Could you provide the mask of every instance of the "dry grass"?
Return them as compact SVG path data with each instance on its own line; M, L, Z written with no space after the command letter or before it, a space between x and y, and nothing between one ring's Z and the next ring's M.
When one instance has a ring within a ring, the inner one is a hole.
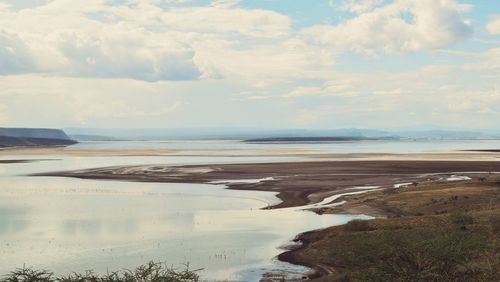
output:
M469 182L427 182L390 192L377 191L354 197L349 205L367 206L388 212L389 218L371 220L364 223L356 221L344 225L302 235L302 239L307 243L305 247L286 256L287 260L314 266L323 271L325 276L314 281L500 281L500 177L493 175L482 175Z

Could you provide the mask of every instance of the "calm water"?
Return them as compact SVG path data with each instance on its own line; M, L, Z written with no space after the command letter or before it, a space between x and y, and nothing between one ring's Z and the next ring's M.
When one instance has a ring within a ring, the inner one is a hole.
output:
M87 142L76 145L77 148L147 148L184 149L188 150L193 149L225 149L229 153L253 154L257 151L261 151L278 149L282 150L291 149L298 149L315 151L319 153L412 153L463 150L472 149L500 149L500 140L431 140L427 141L423 140L415 141L407 140L409 141L368 141L346 142L317 143L305 144L252 144L235 141L151 141L145 142L141 141L105 142Z
M189 262L193 268L205 268L200 274L206 279L228 279L248 281L256 281L265 270L289 268L299 270L304 269L276 262L273 258L282 251L278 247L288 243L297 233L344 223L354 218L350 216L330 215L319 216L299 209L265 210L258 209L278 201L273 193L227 190L220 185L141 183L85 180L51 177L29 177L24 175L37 172L78 169L104 166L159 163L164 164L180 164L267 161L283 160L287 158L272 155L254 156L255 150L271 148L297 148L331 152L412 152L479 148L498 148L499 141L453 142L371 142L294 145L256 145L233 142L115 142L82 143L76 146L83 148L182 148L189 151L185 155L197 155L200 151L190 149L222 148L234 149L240 153L240 157L226 157L215 154L200 156L126 157L5 156L1 159L47 159L39 162L19 164L0 164L0 274L25 264L53 270L59 273L92 269L101 272L135 266L153 259L176 265Z
M293 270L304 270L276 262L272 259L281 252L277 247L287 243L297 234L304 231L340 224L353 218L349 216L318 216L312 213L292 209L272 211L258 209L278 201L273 193L226 190L220 185L140 183L108 181L98 181L51 177L34 177L22 176L28 173L94 167L109 165L155 163L195 163L197 158L163 157L65 157L58 160L51 160L22 164L0 164L0 272L4 273L24 264L53 270L59 273L92 269L101 272L135 266L153 259L179 265L189 262L192 268L206 268L200 274L207 279L238 279L246 281L256 281L265 270L289 268ZM212 162L223 161L221 157L213 157Z

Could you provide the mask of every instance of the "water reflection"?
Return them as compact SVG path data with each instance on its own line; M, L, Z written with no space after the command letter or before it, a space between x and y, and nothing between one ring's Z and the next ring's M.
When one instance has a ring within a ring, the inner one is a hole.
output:
M53 269L58 272L81 271L92 268L101 271L131 267L153 259L167 261L175 266L188 262L194 267L207 269L202 273L207 278L230 279L251 275L242 271L254 265L262 266L272 265L270 259L280 252L276 247L285 243L299 232L324 227L349 220L348 216L317 216L312 213L293 210L280 210L274 211L258 210L272 200L273 194L261 192L246 192L226 190L214 185L164 184L82 180L76 179L3 176L0 180L0 237L2 244L2 255L0 259L0 271L5 272L24 264Z
M243 155L252 156L258 153L263 154L273 154L280 150L283 152L301 151L311 153L411 153L435 151L467 150L470 149L493 149L498 147L500 140L393 140L340 142L289 144L272 143L266 144L248 143L236 141L208 140L203 142L191 141L152 141L148 142L138 141L106 142L89 142L77 144L71 147L86 149L98 148L99 149L121 149L129 148L142 149L146 148L159 149L182 149L178 154L190 154L199 155L202 150L210 151L221 150L220 154L231 155Z
M275 210L262 210L258 209L278 201L273 193L227 190L218 185L142 183L86 180L51 177L28 177L23 175L31 173L115 165L159 163L197 163L196 157L62 157L58 160L18 164L2 164L0 168L0 274L25 264L53 270L59 273L92 269L100 272L133 267L151 260L166 261L174 266L189 262L192 267L205 269L201 274L205 278L256 281L264 269L273 269L279 266L271 259L281 252L277 247L286 243L300 232L340 224L353 218L349 216L318 216L312 213L293 209ZM209 162L219 162L221 157L212 157ZM31 156L34 160L40 156Z
M95 236L97 237L100 232L101 234L102 226L102 222L95 220L82 220L66 219L68 220L63 220L61 228L62 232L65 236L73 236L71 237L80 236ZM131 225L126 224L129 230ZM121 233L123 232L117 231Z
M7 234L13 234L18 233L22 231L27 228L28 224L26 217L27 209L20 207L14 207L0 206L0 235Z

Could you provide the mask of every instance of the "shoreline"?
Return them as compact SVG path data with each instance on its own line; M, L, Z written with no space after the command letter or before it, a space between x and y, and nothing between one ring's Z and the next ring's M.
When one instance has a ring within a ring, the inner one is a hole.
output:
M321 240L319 234L330 228L342 228L348 224L344 224L333 226L322 229L311 230L298 234L291 242L294 244L289 249L279 254L277 258L278 260L295 265L300 265L311 269L312 271L308 276L308 281L327 282L329 280L320 280L324 278L327 279L327 278L336 274L337 272L335 267L313 263L306 260L301 260L296 258L294 255L308 249L312 242ZM330 210L336 212L323 212L321 208L317 209L309 209L309 211L317 213L318 215L329 214L343 214L358 215L362 214L368 216L373 217L373 219L385 219L389 214L371 207L364 206L367 209L361 210L356 210L351 208L351 207L345 209L344 204ZM347 204L349 201L349 195L340 197L336 202L344 198ZM368 190L364 193L368 193L373 192ZM391 188L382 188L385 189L393 189Z
M50 176L110 180L148 182L222 184L233 190L249 190L275 192L281 203L266 208L280 208L297 207L318 203L329 197L346 193L353 192L352 188L356 187L359 192L370 191L372 186L378 186L382 188L390 188L399 183L411 183L422 180L422 174L431 180L445 175L464 174L478 172L500 172L500 162L482 161L392 161L385 160L377 161L364 161L353 160L349 161L313 161L257 163L221 164L177 166L149 165L108 167L91 169L34 174L34 176Z
M235 147L221 148L182 148L178 147L166 148L102 148L63 146L38 146L34 147L18 147L0 148L0 156L44 156L49 155L74 156L78 157L87 156L109 157L118 156L156 156L161 157L168 156L172 157L181 156L220 156L229 157L233 156L242 157L295 157L305 161L347 161L354 160L365 161L400 160L411 161L415 160L454 161L495 161L500 159L500 150L468 150L446 151L433 151L409 153L365 152L360 153L350 152L331 152L321 149L299 148L239 148Z
M332 207L323 207L310 210L319 214L327 213L342 214L364 214L377 218L394 216L398 212L384 205L375 205L353 204L353 200L362 199L367 195L384 192L362 189L365 184L376 185L385 190L400 190L413 185L394 188L399 184L404 183L440 181L445 176L461 175L465 176L477 173L500 172L500 162L470 161L364 161L352 160L347 162L331 161L241 164L170 166L153 165L147 166L125 166L101 168L64 172L37 174L35 176L49 176L72 177L87 179L103 179L125 181L216 184L224 184L228 189L278 192L278 198L283 202L266 208L300 207L321 202L328 197L352 192L355 186L363 194L345 195L332 202L347 201L344 205ZM333 267L297 259L295 255L309 248L311 243L320 240L320 235L328 229L313 230L298 235L293 241L302 243L300 245L279 255L278 260L311 268L316 272L309 278L314 279L332 276L337 271ZM329 228L344 228L342 225Z
M491 240L490 247L483 250L490 255L498 250L497 240L500 235L497 231L500 227L500 192L499 188L500 175L485 173L472 175L470 179L453 181L444 179L424 180L417 185L408 185L399 188L368 192L360 195L347 196L343 205L325 209L320 214L355 214L362 213L375 218L366 222L354 224L350 223L302 233L296 236L293 242L297 243L294 247L279 255L278 259L292 264L303 265L315 270L317 274L310 277L313 282L346 281L354 273L363 273L359 268L374 268L372 262L359 262L353 263L344 257L347 249L352 256L361 255L369 248L382 243L392 245L395 237L400 242L398 236L413 236L417 234L415 239L431 242L442 233L466 236L459 240L469 240L467 236L476 237L470 240ZM481 269L482 275L498 275L498 273L489 273L490 269ZM385 242L379 238L390 233L390 242ZM457 243L448 242L438 247L447 248ZM415 258L420 259L421 250L417 248ZM476 263L486 256L482 254L472 264ZM367 241L363 236L376 238ZM376 267L380 267L386 262L380 262ZM465 252L458 257L470 255ZM325 247L333 249L325 252ZM426 239L420 238L425 233ZM326 260L328 263L318 263ZM377 260L384 258L380 256Z

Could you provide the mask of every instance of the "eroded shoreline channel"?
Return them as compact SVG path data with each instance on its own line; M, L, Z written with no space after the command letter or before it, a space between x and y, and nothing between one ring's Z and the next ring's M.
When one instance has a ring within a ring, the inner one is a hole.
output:
M266 191L275 192L282 203L266 207L270 209L305 206L310 207L331 198L338 202L348 199L347 204L330 207L309 208L318 213L338 213L363 214L378 217L400 217L406 214L387 204L385 200L375 201L375 204L362 204L360 199L372 201L371 195L387 195L387 192L377 191L364 194L360 196L348 196L340 198L334 196L351 193L355 195L373 190L375 186L386 191L399 190L403 187L417 187L418 183L451 182L458 180L470 179L500 171L500 162L490 161L314 161L308 162L259 163L247 164L219 164L176 166L158 165L122 166L36 174L40 176L76 177L74 178L149 182L186 183L225 184L228 189ZM324 230L318 230L299 235L296 240L301 242L302 246L280 255L279 259L288 262L307 266L317 271L310 279L329 279L338 273L335 265L324 265L313 259L309 260L300 253L308 252L315 243L323 240Z

